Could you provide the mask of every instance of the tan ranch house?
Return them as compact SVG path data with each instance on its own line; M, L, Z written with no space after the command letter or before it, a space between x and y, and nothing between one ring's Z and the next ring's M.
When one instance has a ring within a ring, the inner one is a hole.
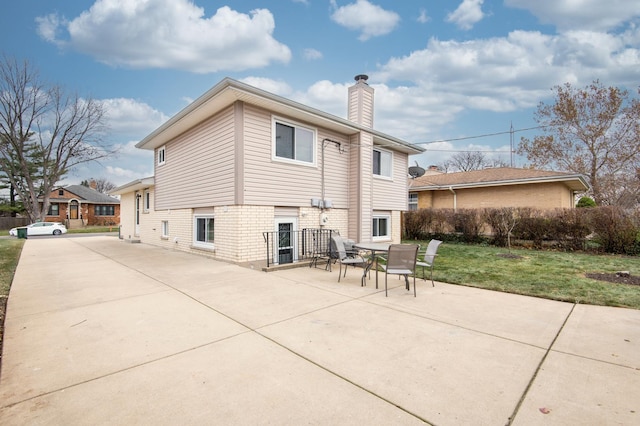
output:
M223 80L137 144L137 148L153 150L155 154L154 176L128 183L111 192L121 198L121 238L188 252L203 254L217 259L239 263L263 262L267 257L268 244L264 232L297 231L305 229L331 229L357 242L385 241L401 242L401 213L407 210L407 176L408 156L422 152L422 148L373 129L373 88L367 84L367 76L359 75L348 91L348 119L343 119L228 78ZM293 242L275 238L276 251L285 251ZM281 262L297 262L296 249L290 259Z
M409 182L409 204L410 210L425 208L468 209L481 208L520 207L528 207L544 210L552 210L558 208L574 208L576 194L588 191L590 187L583 175L549 171L503 167L463 172L426 174Z

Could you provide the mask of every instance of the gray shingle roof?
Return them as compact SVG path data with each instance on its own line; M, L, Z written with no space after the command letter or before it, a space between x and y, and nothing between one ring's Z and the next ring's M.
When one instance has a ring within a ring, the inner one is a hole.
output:
M119 204L120 200L116 198L107 195L85 186L81 185L71 185L64 187L65 190L76 195L80 200L95 204Z
M437 189L451 187L465 187L486 186L507 185L551 181L563 181L570 187L576 190L586 190L590 187L583 176L578 174L543 170L527 169L504 167L464 172L448 173L425 175L414 180L412 184L412 190L421 189Z

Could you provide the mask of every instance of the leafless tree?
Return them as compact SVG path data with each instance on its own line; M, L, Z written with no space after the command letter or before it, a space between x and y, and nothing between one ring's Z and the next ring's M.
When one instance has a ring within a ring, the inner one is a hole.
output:
M505 167L506 163L500 158L494 158L487 156L483 151L462 151L451 156L450 159L442 163L439 167L447 172L452 171L457 171L464 172L476 170L480 170L486 168Z
M605 87L597 80L583 89L577 89L568 84L554 87L555 103L551 104L540 103L534 117L543 128L544 135L537 136L532 140L522 138L518 148L518 153L527 157L534 167L549 167L553 169L578 173L587 176L591 184L593 197L598 205L617 205L621 202L630 199L625 194L638 194L638 183L637 174L640 151L640 100L630 99L627 91L614 87Z
M48 209L50 193L67 172L76 165L100 159L114 153L103 141L104 129L104 106L97 100L66 93L59 85L47 85L41 80L37 71L26 61L22 62L4 55L0 61L0 132L3 136L0 140L0 169L8 176L32 221L42 220ZM43 199L43 204L39 206L39 198Z
M116 188L118 186L107 179L103 177L102 178L86 180L82 181L80 184L89 187L95 186L94 189L99 192L104 194L108 194L111 190Z

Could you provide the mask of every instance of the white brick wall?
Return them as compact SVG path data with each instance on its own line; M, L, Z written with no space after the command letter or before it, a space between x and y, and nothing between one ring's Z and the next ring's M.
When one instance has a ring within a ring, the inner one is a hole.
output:
M226 261L238 263L266 260L267 248L262 233L275 231L275 208L271 206L245 206L224 206L211 208L215 219L215 238L213 251L193 246L193 221L195 209L151 210L140 214L140 230L139 237L141 242L169 249L194 253ZM348 227L348 211L344 209L329 209L322 212L319 208L307 207L292 210L298 211L298 231L307 228L322 228L336 230L344 237L355 239ZM121 234L126 240L130 234L133 238L134 224L133 214L123 215ZM400 227L401 213L395 210L392 214L392 236L394 242L400 242ZM124 194L120 204L125 211L134 212L134 194ZM162 237L162 223L167 220L169 232L167 237ZM322 213L329 219L324 226L320 226ZM153 207L153 191L150 198Z

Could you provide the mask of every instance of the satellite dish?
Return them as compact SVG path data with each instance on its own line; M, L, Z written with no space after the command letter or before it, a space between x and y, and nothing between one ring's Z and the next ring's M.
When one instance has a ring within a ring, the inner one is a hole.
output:
M408 168L408 172L410 176L414 179L423 176L425 173L425 169L417 165L415 166L411 166Z

